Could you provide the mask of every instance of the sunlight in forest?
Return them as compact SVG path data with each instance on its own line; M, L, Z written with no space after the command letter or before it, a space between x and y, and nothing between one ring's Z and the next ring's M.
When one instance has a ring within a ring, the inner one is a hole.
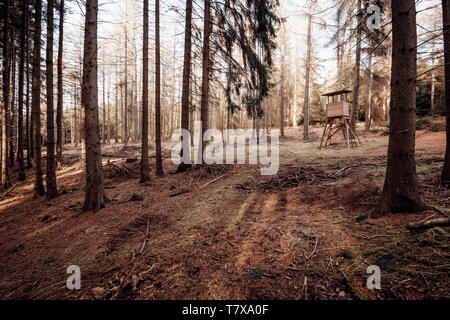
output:
M430 0L185 0L0 0L1 115L0 147L0 300L155 300L150 309L162 311L169 318L232 318L238 316L273 319L290 319L284 312L299 312L298 300L449 300L450 180L450 52L450 0ZM285 306L278 300L291 300Z

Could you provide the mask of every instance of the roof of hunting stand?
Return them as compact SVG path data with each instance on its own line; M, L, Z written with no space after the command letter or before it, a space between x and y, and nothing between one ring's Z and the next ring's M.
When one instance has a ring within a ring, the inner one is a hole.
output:
M323 94L322 96L327 96L327 97L331 96L335 96L338 95L351 93L353 91L347 90L341 90L339 91L328 93Z

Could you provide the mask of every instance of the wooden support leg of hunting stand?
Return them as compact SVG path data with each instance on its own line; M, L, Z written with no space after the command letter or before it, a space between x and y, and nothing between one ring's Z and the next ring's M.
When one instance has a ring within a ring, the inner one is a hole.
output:
M349 129L351 133L355 139L355 145L356 143L356 139L358 140L361 145L361 140L359 138L356 134L351 127L348 119L346 119L346 122Z

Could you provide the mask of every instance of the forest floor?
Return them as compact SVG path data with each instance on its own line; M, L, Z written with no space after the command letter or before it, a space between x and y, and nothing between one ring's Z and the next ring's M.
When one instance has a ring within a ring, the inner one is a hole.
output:
M125 160L139 156L139 144L132 144L126 148L113 144L102 147L105 178L105 190L110 202L98 212L81 213L84 179L77 148L69 147L65 150L64 167L56 174L60 196L51 200L33 197L33 171L27 171L27 180L0 197L0 298L5 299L348 299L450 299L450 227L436 227L421 231L411 231L405 228L406 223L441 214L433 211L418 213L389 214L380 218L364 218L364 214L377 205L384 180L388 136L375 130L365 135L359 132L363 144L349 152L344 144L334 144L320 152L317 147L322 128L314 127L309 142L303 142L301 129L287 128L285 138L280 140L280 172L275 176L260 176L259 167L250 165L218 165L195 168L185 173L173 174L175 167L169 159L171 144L163 143L165 176L139 184L139 159L128 164ZM450 206L450 190L442 189L438 184L445 146L445 133L421 130L417 132L416 150L418 176L421 196L427 203L449 210ZM81 290L68 290L66 286L68 265L78 265L81 270ZM370 290L366 288L367 268L377 264L381 270L381 290ZM150 163L154 173L154 157Z

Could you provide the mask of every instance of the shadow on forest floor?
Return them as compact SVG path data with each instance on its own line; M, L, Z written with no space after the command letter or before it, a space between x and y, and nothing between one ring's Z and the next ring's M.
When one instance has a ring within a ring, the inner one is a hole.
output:
M64 167L58 174L59 197L50 201L32 196L32 171L27 171L27 180L0 199L0 297L6 299L256 299L428 299L449 298L449 227L436 227L421 231L411 231L404 228L408 222L421 220L435 213L425 212L418 214L390 214L378 219L369 218L359 221L358 217L377 204L385 173L387 137L369 132L360 147L349 151L341 145L318 152L317 141L303 142L301 133L293 129L286 129L287 139L281 140L280 153L281 166L278 175L262 178L257 167L247 165L200 167L181 174L170 174L176 167L165 157L165 176L143 184L139 183L139 161L125 161L139 156L139 145L104 147L105 190L111 202L98 212L81 213L84 180L78 159L79 150L72 147L65 151ZM445 133L421 131L417 135L417 167L421 195L426 202L448 210L450 206L450 191L439 187L438 179L441 168ZM80 266L82 275L81 290L73 291L66 289L67 267L73 264ZM374 264L381 268L381 290L366 289L367 267ZM311 130L320 136L320 127ZM171 146L164 144L167 155Z

